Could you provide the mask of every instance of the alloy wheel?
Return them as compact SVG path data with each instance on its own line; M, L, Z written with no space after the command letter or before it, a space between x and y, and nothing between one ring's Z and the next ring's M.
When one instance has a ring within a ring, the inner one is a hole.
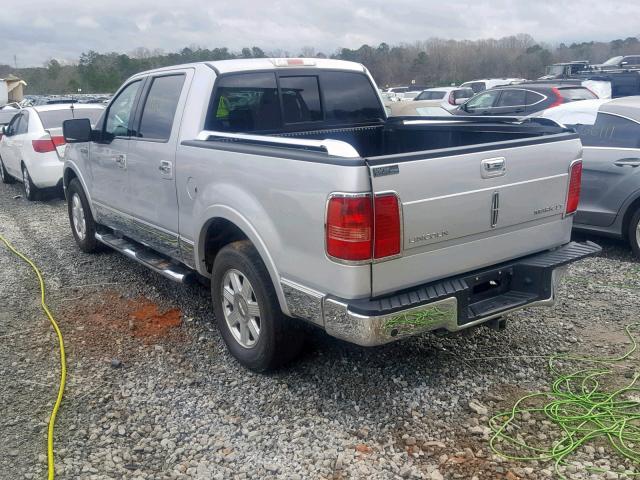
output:
M254 347L258 340L260 335L261 325L261 314L259 305L252 285L247 277L241 272L235 269L231 269L224 274L221 290L224 316L228 327L234 338L238 344L245 348L250 348Z
M80 240L84 240L86 233L86 224L85 215L81 200L78 194L74 193L72 197L72 218L75 232Z

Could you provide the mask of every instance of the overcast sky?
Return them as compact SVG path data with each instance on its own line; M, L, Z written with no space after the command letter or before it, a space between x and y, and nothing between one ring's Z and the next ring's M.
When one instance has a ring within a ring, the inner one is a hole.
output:
M339 47L355 48L365 43L376 45L383 41L392 44L436 37L462 39L494 38L520 33L528 33L538 40L552 43L623 38L640 34L640 0L556 0L552 2L524 0L300 0L293 1L261 0L61 0L3 0L0 9L0 64L13 64L16 54L18 66L38 66L51 57L75 62L81 53L87 50L129 52L138 47L176 51L186 46L197 45L209 48L226 46L233 50L256 45L267 51L281 49L296 55L301 47L310 46L330 54Z

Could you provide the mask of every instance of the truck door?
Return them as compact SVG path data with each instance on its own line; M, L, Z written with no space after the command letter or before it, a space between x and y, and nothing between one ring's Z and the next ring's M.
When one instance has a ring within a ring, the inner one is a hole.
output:
M187 70L160 74L149 78L142 95L135 121L135 135L131 140L127 167L131 201L134 206L133 224L136 229L135 238L165 254L177 258L181 257L178 246L178 207L175 178L175 168L176 152L180 123L188 89L184 88L193 74L193 70Z
M126 216L131 210L130 194L127 181L127 170L128 154L132 127L133 113L138 100L143 80L137 80L128 84L121 90L110 104L106 113L99 140L90 144L90 165L92 180L92 199L98 213L98 221L116 229L122 230L122 226L127 224Z

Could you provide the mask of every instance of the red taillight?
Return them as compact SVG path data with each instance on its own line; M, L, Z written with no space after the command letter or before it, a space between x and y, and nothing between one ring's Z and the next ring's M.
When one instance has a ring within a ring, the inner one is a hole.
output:
M582 161L578 161L573 163L571 167L566 209L566 214L572 214L577 210L580 197L582 170Z
M373 217L371 197L367 196L335 196L330 198L327 213L326 238L327 252L330 256L341 260L356 261L370 260L372 256L372 229Z
M327 213L326 238L327 253L330 257L341 260L354 261L369 261L374 258L379 259L399 254L401 250L401 237L400 210L398 198L395 194L384 194L376 196L372 204L371 196L367 194L362 196L337 195L330 198Z
M375 197L374 204L374 258L377 259L396 255L400 253L401 249L401 236L400 213L398 197L394 194L384 194Z
M452 105L456 105L455 102L454 93L455 92L451 91L448 97L448 103Z
M553 103L546 108L552 108L560 105L565 102L564 101L564 100L561 93L559 89L555 87L551 89L556 98L555 99Z
M65 145L65 140L63 136L53 136L55 137L50 137L36 140L32 140L33 150L38 153L46 153L54 151L57 146Z

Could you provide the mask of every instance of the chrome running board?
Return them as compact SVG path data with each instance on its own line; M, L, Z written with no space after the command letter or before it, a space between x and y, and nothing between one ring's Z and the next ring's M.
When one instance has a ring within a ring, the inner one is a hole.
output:
M126 238L122 238L110 233L100 233L96 232L95 237L98 241L134 260L169 279L181 283L190 283L197 278L194 271L183 265L178 264L139 243Z

